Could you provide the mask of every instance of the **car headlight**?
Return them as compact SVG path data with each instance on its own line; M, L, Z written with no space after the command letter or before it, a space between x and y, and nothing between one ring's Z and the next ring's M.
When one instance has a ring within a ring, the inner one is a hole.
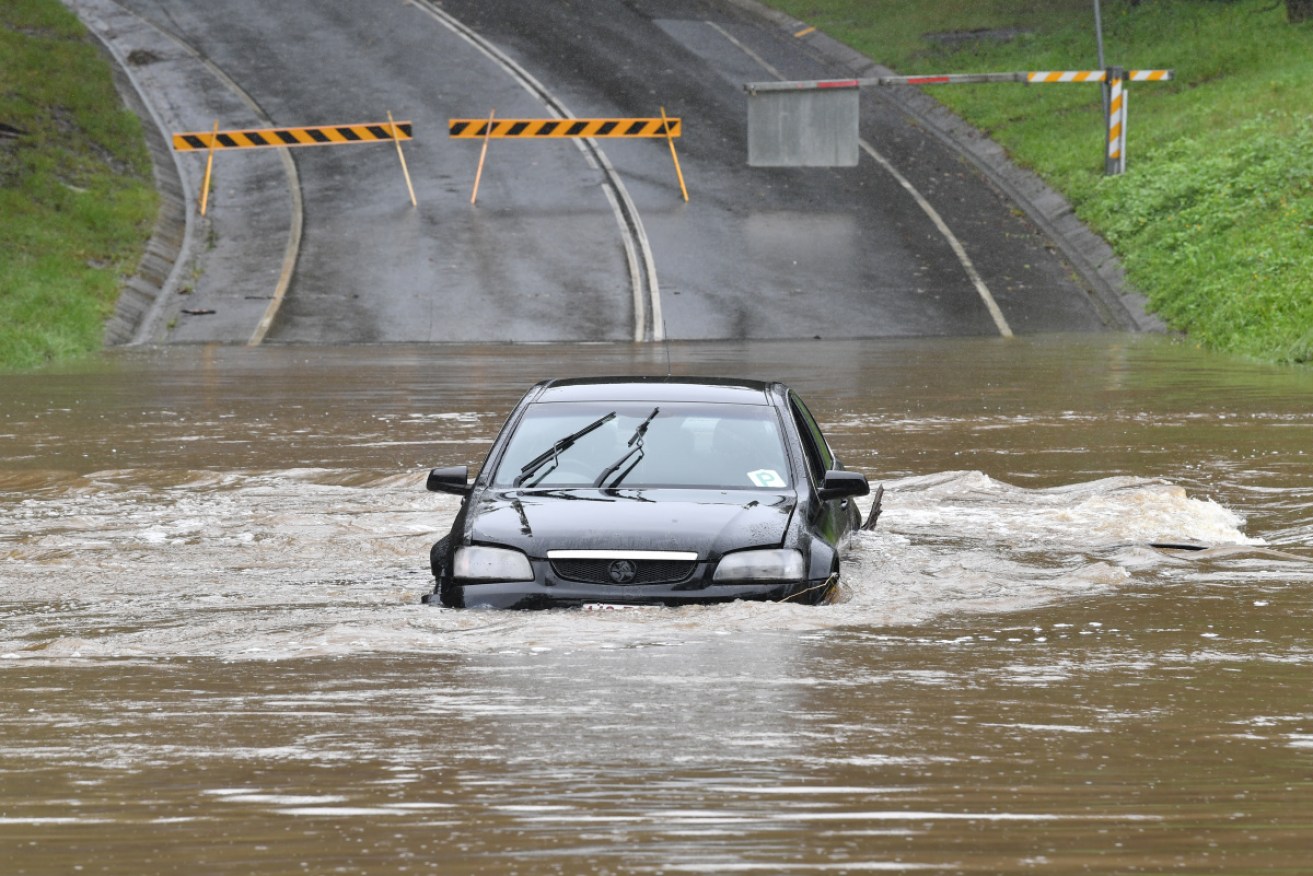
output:
M453 577L458 580L521 581L533 580L535 576L531 565L526 555L518 550L481 546L460 547L456 552L453 561Z
M713 577L714 581L729 581L744 580L751 581L802 580L805 576L804 560L800 551L787 549L767 549L742 551L725 555L719 563Z

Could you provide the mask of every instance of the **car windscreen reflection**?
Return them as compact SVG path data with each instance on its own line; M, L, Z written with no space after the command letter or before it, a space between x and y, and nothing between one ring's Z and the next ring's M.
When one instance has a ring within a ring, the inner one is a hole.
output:
M760 489L785 487L792 481L777 416L773 408L714 404L564 403L535 405L526 412L491 481L494 488L581 487Z

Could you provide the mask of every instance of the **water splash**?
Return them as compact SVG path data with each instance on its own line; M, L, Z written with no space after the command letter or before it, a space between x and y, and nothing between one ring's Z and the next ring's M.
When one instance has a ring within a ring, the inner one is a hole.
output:
M846 547L842 598L825 607L749 604L611 613L550 612L543 614L461 612L421 607L418 598L432 586L426 567L428 545L451 524L459 500L423 491L423 473L299 468L267 471L112 470L83 475L44 472L7 484L0 510L0 588L6 596L0 653L11 659L73 660L207 656L230 660L265 660L371 653L542 651L652 647L738 632L802 632L915 624L948 614L1016 611L1154 580L1160 570L1207 564L1206 574L1243 567L1263 541L1245 535L1239 515L1209 500L1192 498L1179 486L1156 479L1110 478L1049 489L1018 488L973 471L953 471L886 482L885 512L875 532L857 534ZM1196 558L1147 547L1163 540L1218 546Z

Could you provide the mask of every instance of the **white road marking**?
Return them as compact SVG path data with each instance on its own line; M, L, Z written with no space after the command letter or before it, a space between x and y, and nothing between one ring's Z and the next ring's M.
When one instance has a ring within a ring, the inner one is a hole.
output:
M609 183L604 188L621 230L634 293L634 341L641 342L647 340L658 342L664 340L665 333L659 286L651 246L638 212L621 179L595 140L572 139L591 166L600 168ZM557 118L575 118L574 114L541 83L526 70L495 46L430 0L407 0L426 12L506 72L528 92L543 103ZM643 292L644 286L647 290L646 307Z
M1000 334L1004 337L1012 337L1013 333L994 297L962 245L942 217L922 194L880 153L864 139L859 139L859 146L884 169L906 190L943 236L953 251L989 312ZM783 81L787 78L776 68L716 23L708 21L708 25L779 81Z
M927 216L938 229L954 252L992 317L998 330L1003 337L1012 337L1013 333L996 301L961 244L937 211L913 185L884 157L865 140L859 140L860 147L878 163L911 195Z

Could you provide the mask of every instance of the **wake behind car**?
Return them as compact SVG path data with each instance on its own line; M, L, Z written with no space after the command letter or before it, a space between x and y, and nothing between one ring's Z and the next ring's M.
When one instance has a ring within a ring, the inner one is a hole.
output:
M784 384L741 380L639 377L542 381L530 389L510 415L472 484L466 466L431 470L427 489L464 497L449 534L434 545L430 557L436 587L424 602L454 607L530 608L700 604L742 600L825 602L837 588L840 541L860 523L854 498L870 492L865 476L843 469L802 400Z

